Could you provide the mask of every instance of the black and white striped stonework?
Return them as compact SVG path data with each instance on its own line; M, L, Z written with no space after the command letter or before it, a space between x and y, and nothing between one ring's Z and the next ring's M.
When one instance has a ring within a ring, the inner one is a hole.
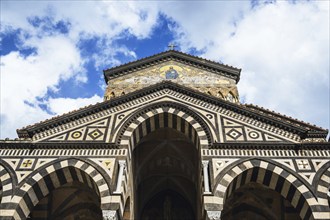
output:
M318 183L317 188L318 201L321 206L323 206L323 208L329 212L329 220L330 218L330 163L329 161L329 166L321 176Z
M101 209L106 209L110 201L110 190L103 176L91 165L83 161L75 159L71 159L67 160L63 160L41 169L25 182L17 191L11 201L10 206L8 206L6 216L8 217L3 216L2 219L16 219L14 220L24 219L28 216L38 202L53 190L67 183L78 181L85 184L95 192L100 197L101 205Z
M7 170L0 164L0 185L1 183L2 192L0 200L0 211L1 211L4 205L10 202L12 194L13 184L12 185L12 180Z
M217 185L215 191L215 196L220 197L220 209L223 209L226 200L233 192L233 191L250 182L255 182L268 187L271 189L276 191L281 194L284 198L288 200L297 211L302 219L317 219L316 216L313 216L313 212L318 213L323 211L318 209L318 203L309 189L298 179L296 177L280 167L265 161L254 159L242 162L233 167L224 174Z
M123 134L120 141L120 145L128 145L132 148L145 136L151 132L156 130L160 128L172 128L185 134L192 142L196 147L198 149L202 148L206 148L210 143L210 141L205 130L205 125L203 126L193 117L189 114L185 112L174 107L159 107L142 114L138 114L135 118L131 118L129 124L124 127L128 127L122 132Z

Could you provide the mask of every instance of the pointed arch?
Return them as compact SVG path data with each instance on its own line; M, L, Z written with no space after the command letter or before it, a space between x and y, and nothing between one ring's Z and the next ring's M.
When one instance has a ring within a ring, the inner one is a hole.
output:
M209 128L203 119L199 115L182 104L170 102L159 103L153 104L134 113L125 123L121 128L118 134L116 143L120 145L128 145L132 148L145 136L149 133L159 128L172 128L185 134L195 145L197 149L202 148L206 148L212 144L213 142L212 136Z
M215 186L214 193L216 197L218 197L219 204L216 204L221 211L223 209L226 199L237 189L250 182L255 182L263 185L277 192L291 203L291 204L297 211L302 219L311 219L309 218L317 219L320 214L320 210L318 210L318 203L315 197L307 187L295 176L283 168L267 161L259 159L249 159L251 160L246 160L236 163L226 170L221 172L220 176L221 176L219 183Z
M39 201L50 193L54 189L58 188L63 185L70 182L77 181L84 184L94 191L99 197L101 206L100 209L107 209L110 202L110 190L106 181L102 174L90 164L78 159L73 158L69 159L65 159L57 161L40 169L29 178L16 192L11 202L13 204L12 209L6 212L6 216L12 216L12 219L26 219L35 206Z
M224 96L221 90L218 91L216 96L220 98L224 99Z
M226 100L231 102L235 102L235 98L234 94L230 91L230 93L229 91L226 97Z

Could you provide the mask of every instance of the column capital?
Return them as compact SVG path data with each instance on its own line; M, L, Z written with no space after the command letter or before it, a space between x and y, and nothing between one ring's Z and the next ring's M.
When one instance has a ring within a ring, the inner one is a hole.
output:
M126 167L126 161L124 160L119 160L118 163L120 167Z
M205 169L206 166L207 168L209 164L209 160L204 160L203 159L202 164Z
M221 211L207 211L207 216L209 220L221 220Z
M117 211L115 210L102 210L103 220L119 220L117 213Z

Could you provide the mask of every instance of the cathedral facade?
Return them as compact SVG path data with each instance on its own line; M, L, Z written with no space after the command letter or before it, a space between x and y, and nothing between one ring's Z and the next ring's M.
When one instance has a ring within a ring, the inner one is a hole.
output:
M7 220L43 219L62 220L215 220L247 219L283 220L308 219L330 219L330 144L326 139L328 130L283 115L254 105L240 103L237 87L241 70L234 67L214 62L173 50L169 50L149 57L106 70L104 76L107 86L103 102L88 106L17 130L18 139L0 140L0 219Z

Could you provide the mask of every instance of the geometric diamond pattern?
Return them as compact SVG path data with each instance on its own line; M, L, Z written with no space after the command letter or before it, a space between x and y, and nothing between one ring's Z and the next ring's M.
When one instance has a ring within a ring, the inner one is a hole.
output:
M287 140L282 139L282 138L272 134L263 131L263 128L259 128L254 126L253 127L235 120L236 119L230 119L225 117L221 117L220 121L223 127L223 132L225 140L226 141L233 141L238 142L236 141L245 142L253 141L282 142L287 142Z
M94 140L102 136L103 134L103 132L96 128L96 129L88 133L88 136Z
M234 128L233 128L227 132L226 135L227 135L233 139L236 140L241 136L243 135L243 134Z

